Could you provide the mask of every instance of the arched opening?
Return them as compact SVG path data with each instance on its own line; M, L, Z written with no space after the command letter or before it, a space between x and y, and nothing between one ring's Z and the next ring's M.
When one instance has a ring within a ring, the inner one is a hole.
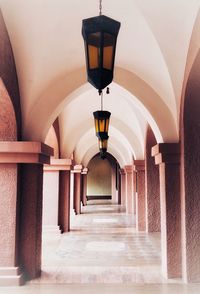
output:
M112 169L111 165L107 159L103 160L101 159L99 155L95 155L90 161L88 165L87 189L87 200L95 200L112 199L112 181L111 183L112 175Z

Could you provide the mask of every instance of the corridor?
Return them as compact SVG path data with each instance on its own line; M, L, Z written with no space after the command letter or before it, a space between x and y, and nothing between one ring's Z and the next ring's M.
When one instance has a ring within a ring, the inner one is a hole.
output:
M126 214L123 207L112 203L110 200L93 200L88 202L88 205L82 208L82 214L73 216L71 222L71 232L62 234L63 235L48 233L43 234L42 275L40 279L33 280L22 287L2 287L0 294L51 294L55 293L62 294L66 293L83 294L113 293L157 294L176 294L182 292L182 294L197 294L200 290L200 285L196 284L190 284L186 285L177 280L166 280L162 278L161 271L160 246L160 233L147 234L144 232L136 232L133 216Z
M125 214L124 210L121 206L112 204L109 200L102 201L98 200L95 201L89 201L87 206L83 207L82 214L72 217L71 232L64 234L57 238L53 237L53 239L47 235L43 238L43 272L40 280L33 281L33 283L131 283L161 283L165 281L161 278L160 241L160 233L148 234L141 232L136 232L134 222L133 216Z

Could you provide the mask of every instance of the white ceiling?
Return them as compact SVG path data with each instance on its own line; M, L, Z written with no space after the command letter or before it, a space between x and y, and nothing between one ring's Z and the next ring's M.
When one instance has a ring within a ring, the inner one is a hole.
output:
M110 152L118 159L121 165L130 164L133 157L140 159L144 158L145 131L148 122L151 126L158 142L178 142L180 102L185 73L185 68L200 47L199 18L198 14L200 5L200 0L123 0L103 0L103 13L121 22L121 28L118 38L114 84L111 84L111 95L104 95L105 109L112 111L109 144ZM81 34L82 19L98 15L98 1L90 0L0 0L0 5L11 41L15 58L20 87L23 124L23 138L30 140L44 140L53 121L59 116L61 135L61 155L69 158L74 151L77 162L87 164L90 159L98 150L97 141L94 133L92 112L98 109L100 102L97 92L86 81L85 63L83 41Z

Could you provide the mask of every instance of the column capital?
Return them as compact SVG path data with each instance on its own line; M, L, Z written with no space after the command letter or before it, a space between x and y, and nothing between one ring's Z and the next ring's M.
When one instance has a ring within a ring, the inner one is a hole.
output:
M70 171L73 173L81 173L82 171L83 166L81 165L74 165L73 170Z
M178 143L161 143L152 147L151 154L155 159L155 164L168 163L172 164L176 164L180 162L180 144Z
M64 171L69 170L71 169L72 161L71 159L63 159L51 158L50 161L50 165L45 165L44 167L44 171Z
M126 174L125 169L119 169L120 176L121 175L125 175Z
M134 171L144 171L145 169L145 160L134 160L133 167Z
M125 173L132 173L133 171L133 166L131 165L128 165L124 166L124 169Z
M4 142L0 142L0 163L30 163L49 164L50 162L50 158L54 153L53 148L41 142L34 142L28 141L30 142L20 141L2 141Z
M88 168L83 168L81 174L83 174L83 175L88 173Z

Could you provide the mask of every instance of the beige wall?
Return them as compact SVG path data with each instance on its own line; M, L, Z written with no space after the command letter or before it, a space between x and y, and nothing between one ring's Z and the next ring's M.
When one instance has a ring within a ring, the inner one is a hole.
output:
M89 170L87 180L87 194L88 196L99 195L110 195L112 194L111 189L111 168L110 164L107 159L103 160L99 157L95 157L95 158L91 160L88 166Z

